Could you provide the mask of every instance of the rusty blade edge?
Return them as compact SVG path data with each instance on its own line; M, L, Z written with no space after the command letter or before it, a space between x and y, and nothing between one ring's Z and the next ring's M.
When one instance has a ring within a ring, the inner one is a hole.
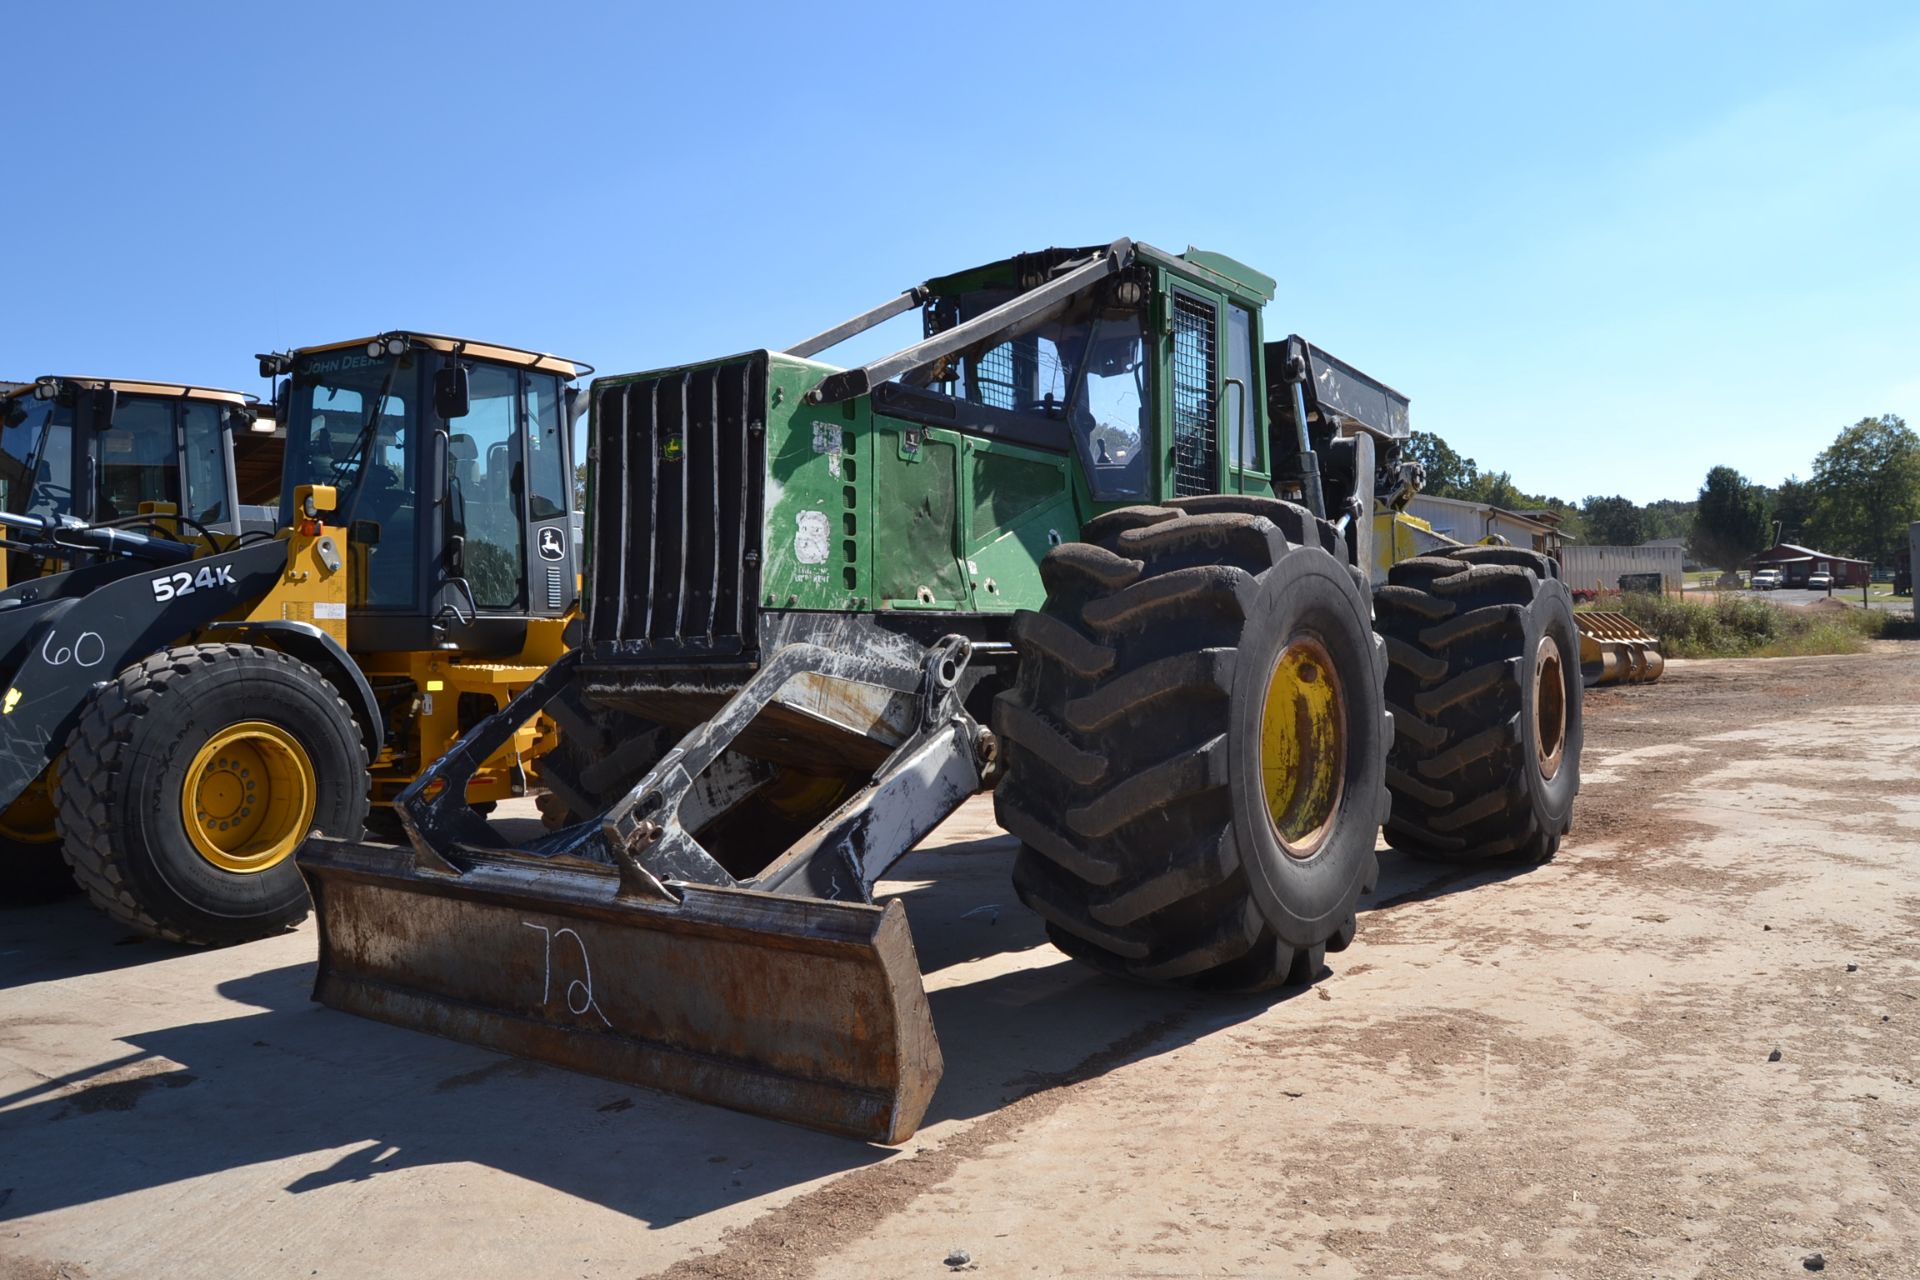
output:
M797 1078L681 1048L604 1032L558 1028L550 1023L325 970L317 980L313 998L331 1009L623 1083L659 1090L703 1103L866 1141L897 1144L912 1135L925 1108L908 1115L889 1091Z
M313 997L332 1008L592 1074L868 1141L896 1143L911 1137L928 1105L944 1067L904 910L897 901L882 908L687 885L681 904L617 899L618 877L504 856L457 876L420 871L407 849L330 840L300 857L315 899L321 957ZM492 933L495 916L527 913L574 922L584 931L581 953L600 930L667 938L667 947L686 946L697 980L649 988L659 1020L633 1009L600 1027L521 1011L506 990L497 998L482 971L446 967L463 947ZM711 1013L736 1006L726 995L762 967L795 975L804 999L715 1023ZM822 1035L809 1016L820 1000L834 1003L866 1033L852 1041ZM436 943L428 917L404 904L421 898L442 900L470 922ZM383 939L390 929L395 946L428 945L445 963L395 971ZM747 969L698 962L703 947L767 953ZM646 1026L694 1027L694 1035L664 1039ZM790 1047L768 1058L768 1037ZM368 917L368 904L387 904Z

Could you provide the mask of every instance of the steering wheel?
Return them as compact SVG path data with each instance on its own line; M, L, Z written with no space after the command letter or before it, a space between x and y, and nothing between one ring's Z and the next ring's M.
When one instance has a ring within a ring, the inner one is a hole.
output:
M37 481L31 491L30 502L34 505L44 505L67 510L71 510L73 494L71 487L59 485L49 481Z

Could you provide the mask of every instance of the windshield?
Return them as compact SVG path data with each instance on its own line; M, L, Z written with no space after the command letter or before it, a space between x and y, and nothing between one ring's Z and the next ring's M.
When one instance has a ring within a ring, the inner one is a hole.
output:
M412 551L418 444L415 363L412 355L371 357L358 349L302 356L293 374L286 430L286 475L281 514L282 525L292 522L294 488L299 485L335 485L338 503L329 523L345 526L357 520L379 524L378 542L369 546L366 604L375 607L407 608L415 602Z
M30 392L8 398L4 403L4 425L0 427L0 508L15 514L69 514L74 503L71 488L71 407L53 401L36 399Z
M982 406L1065 422L1069 426L1096 498L1106 500L1146 496L1148 481L1145 408L1149 404L1142 309L1106 302L1103 290L1089 290L1018 324L1011 332L979 342L933 365L905 375L901 381ZM935 333L975 317L1018 296L1013 289L982 289L953 298L936 299L928 308L929 326Z

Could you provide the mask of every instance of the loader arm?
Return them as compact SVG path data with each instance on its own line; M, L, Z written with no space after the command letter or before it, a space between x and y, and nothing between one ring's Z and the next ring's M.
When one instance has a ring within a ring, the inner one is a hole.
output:
M276 540L253 543L224 553L127 572L124 561L105 567L125 575L80 595L32 599L0 611L0 661L4 661L5 690L0 695L0 809L13 801L59 753L96 684L111 679L129 664L270 593L287 568L287 543ZM34 584L24 584L8 595L19 600Z

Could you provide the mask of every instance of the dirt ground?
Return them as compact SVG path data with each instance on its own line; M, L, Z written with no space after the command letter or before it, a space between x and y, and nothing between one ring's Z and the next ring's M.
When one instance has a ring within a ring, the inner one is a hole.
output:
M906 899L949 1067L925 1129L899 1151L863 1146L354 1019L310 1004L312 929L229 951L190 954L126 939L79 903L0 915L0 1280L253 1276L584 1277L940 1276L954 1271L1001 1276L1790 1276L1818 1251L1833 1276L1916 1277L1920 1265L1920 644L1880 644L1863 657L1671 664L1661 684L1588 694L1585 780L1573 834L1553 863L1526 870L1449 871L1387 855L1355 941L1317 987L1278 999L1224 1000L1136 990L1097 977L1053 952L1007 885L1011 846L974 801L884 886Z

